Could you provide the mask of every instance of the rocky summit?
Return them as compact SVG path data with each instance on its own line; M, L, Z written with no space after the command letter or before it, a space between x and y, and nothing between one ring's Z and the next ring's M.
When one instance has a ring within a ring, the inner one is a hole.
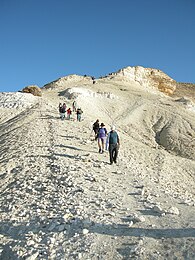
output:
M41 96L35 96L30 93L0 93L0 174L1 180L0 195L0 259L21 259L34 260L53 259L57 260L66 259L114 260L123 259L195 259L195 120L194 85L178 83L159 70L140 67L128 67L97 79L86 75L82 76L72 75L61 78L45 85L41 90ZM109 152L100 153L91 125L98 119L104 124L108 132L114 124L120 139L119 155L116 163L109 165ZM77 121L75 112L61 120L59 112L59 103L66 103L66 107L72 109L73 100L82 111L81 121Z

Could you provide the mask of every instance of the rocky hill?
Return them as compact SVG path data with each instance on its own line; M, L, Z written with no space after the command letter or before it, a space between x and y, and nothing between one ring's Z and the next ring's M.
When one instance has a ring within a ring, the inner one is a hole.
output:
M161 71L156 69L146 68L140 66L132 67L128 66L128 67L122 69L116 72L111 73L100 79L104 79L106 78L111 80L112 81L124 81L137 83L144 87L145 88L150 88L157 89L162 92L169 95L173 94L176 88L176 81L171 78L167 75ZM88 83L93 80L92 77L88 76L68 75L70 76L63 77L57 80L52 82L45 85L44 88L48 89L64 87L64 84L65 86L67 82L73 82L73 83L77 82Z
M112 73L109 75L112 80L113 77L116 81L116 79L121 80L129 80L137 82L142 86L148 88L155 88L164 93L170 95L175 91L176 87L176 81L171 78L160 70L156 69L149 68L145 68L140 66L132 67L128 67L124 68L115 73Z
M0 259L25 259L29 260L54 259L91 259L95 260L142 259L195 259L195 253L195 149L195 106L192 97L168 96L158 90L164 86L164 92L171 94L175 89L175 82L161 72L134 67L128 68L94 81L91 77L73 75L62 78L46 85L42 90L42 98L24 93L1 93L0 120L0 174L1 180L0 195ZM115 125L120 138L119 156L116 164L110 165L108 151L100 154L92 131L92 124L97 118L104 123L109 132L111 125ZM82 122L76 122L76 113L72 114L71 119L60 120L58 109L59 102L67 104L67 108L72 106L73 99L77 101L77 105L83 109Z

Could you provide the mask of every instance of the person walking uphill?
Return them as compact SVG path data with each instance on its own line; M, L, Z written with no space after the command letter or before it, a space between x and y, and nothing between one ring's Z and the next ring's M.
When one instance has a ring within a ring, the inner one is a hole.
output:
M61 102L59 105L60 118L63 120L65 117L66 109L66 105L64 102L62 106Z
M81 109L82 108L78 108L76 112L77 116L77 121L81 122L79 121L81 121L81 116L83 112Z
M98 141L99 153L104 153L104 149L106 141L107 130L106 129L104 126L105 126L104 123L101 123L97 136L98 137Z
M93 128L93 130L95 134L95 140L97 140L97 137L100 125L99 124L99 119L97 119L95 123L94 121Z
M62 105L63 104L59 103L59 109L60 119L62 119Z
M110 163L112 166L113 162L116 163L117 163L118 152L120 144L119 137L116 131L115 130L115 126L113 126L112 125L111 130L108 135L108 139L107 140L109 146L108 150L109 148Z

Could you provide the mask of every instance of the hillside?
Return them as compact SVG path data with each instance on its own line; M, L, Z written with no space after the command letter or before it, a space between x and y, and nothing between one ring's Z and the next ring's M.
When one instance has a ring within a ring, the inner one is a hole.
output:
M46 85L42 90L42 97L35 97L30 94L23 94L18 98L18 93L1 94L0 154L1 193L0 259L94 259L195 259L195 184L195 123L194 119L195 107L193 100L187 101L189 97L182 99L178 96L167 96L155 85L142 84L136 80L124 78L119 74L96 80L94 85L91 78L74 75L60 79ZM107 130L114 124L120 137L121 143L117 164L110 165L108 151L103 154L98 154L98 146L91 131L93 123L97 118L106 125ZM83 121L77 122L73 113L71 120L60 121L57 104L65 102L69 108L75 98L83 111ZM10 99L15 101L15 107L10 105Z

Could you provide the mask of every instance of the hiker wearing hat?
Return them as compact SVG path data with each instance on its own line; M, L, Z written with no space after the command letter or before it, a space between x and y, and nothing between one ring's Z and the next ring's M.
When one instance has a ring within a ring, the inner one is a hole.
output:
M108 135L107 142L107 143L109 147L108 147L110 159L110 163L112 166L113 162L116 163L117 163L117 160L118 152L120 144L119 137L116 131L115 130L115 126L113 126L112 125L111 130Z
M104 153L104 149L106 141L107 130L106 129L104 123L101 123L97 136L98 136L98 141L99 153Z

